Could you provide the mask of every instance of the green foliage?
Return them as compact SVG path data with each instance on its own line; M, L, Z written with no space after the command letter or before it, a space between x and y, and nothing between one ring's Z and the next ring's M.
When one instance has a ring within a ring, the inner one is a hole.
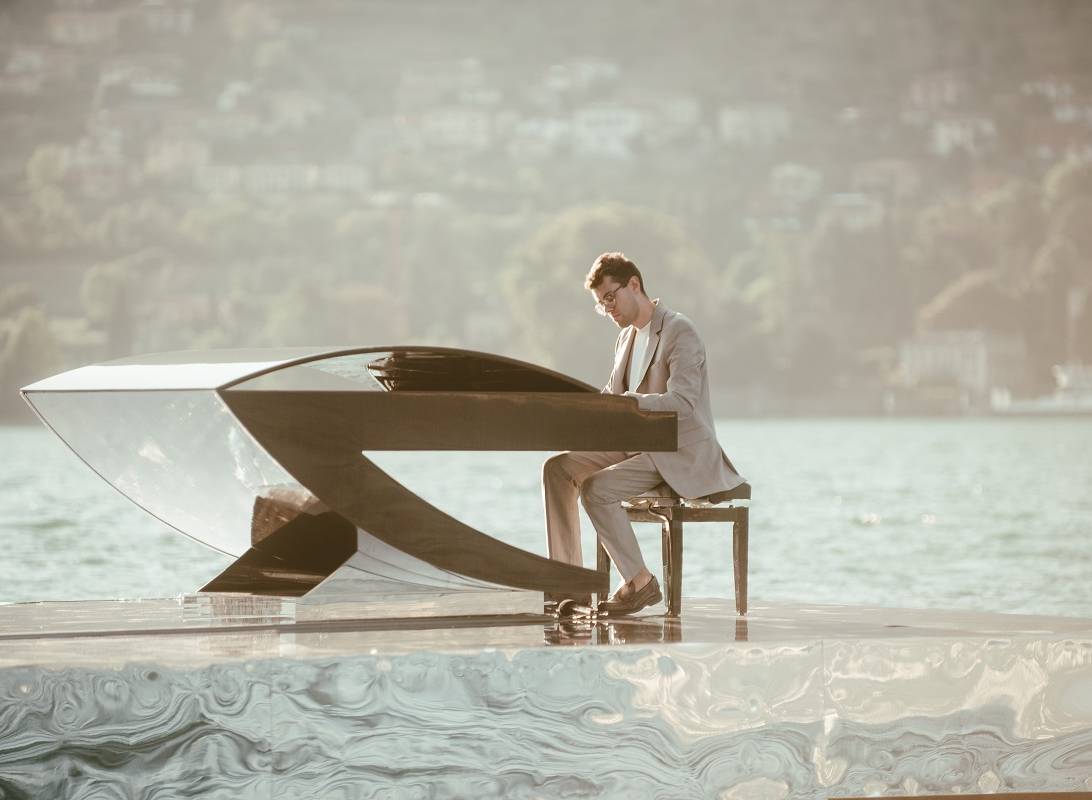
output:
M1044 195L1046 207L1052 215L1063 211L1069 204L1081 199L1092 199L1092 162L1073 159L1068 159L1058 163L1051 168L1044 179Z
M48 318L40 307L23 307L11 317L0 319L0 418L28 418L22 401L18 394L20 388L59 371L61 360L56 340L50 330Z
M40 297L33 287L25 283L15 283L0 289L0 318L5 318L13 316L24 308L41 307Z
M254 338L246 343L263 346L351 345L388 343L397 344L406 341L405 313L397 300L387 288L359 282L328 289L306 279L297 279L272 296L265 304L267 313L260 328L254 331Z
M927 330L966 330L979 329L1016 335L1023 333L1022 297L1003 287L998 270L982 269L966 273L947 287L918 312L918 326Z
M106 356L113 358L132 354L137 322L137 309L140 305L143 286L149 279L152 271L162 260L161 254L154 250L147 250L117 260L95 264L84 275L80 290L80 295L87 319L93 328L104 332L106 340Z
M658 212L616 204L571 209L546 222L513 250L506 265L499 273L499 283L509 304L518 354L599 385L603 383L610 368L611 350L617 330L610 321L594 313L592 298L582 282L596 256L605 251L622 250L640 267L649 297L662 297L666 304L692 318L706 337L710 336L720 286L708 257L676 220Z

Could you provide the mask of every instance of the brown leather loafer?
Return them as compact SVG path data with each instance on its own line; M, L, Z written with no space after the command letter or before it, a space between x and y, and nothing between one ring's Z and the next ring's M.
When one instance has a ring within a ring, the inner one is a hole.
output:
M653 576L645 586L626 597L620 598L612 597L600 603L598 608L599 613L614 616L621 616L633 614L651 605L661 602L663 598L657 579Z

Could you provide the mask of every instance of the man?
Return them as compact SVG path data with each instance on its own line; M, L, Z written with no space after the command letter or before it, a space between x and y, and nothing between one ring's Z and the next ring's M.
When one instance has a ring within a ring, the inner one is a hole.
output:
M683 498L696 498L732 488L744 482L715 439L704 346L691 321L648 297L638 267L618 251L599 255L586 278L585 287L594 295L596 312L610 317L621 330L615 345L614 366L603 392L635 397L641 410L676 412L678 419L678 450L664 453L564 452L547 459L543 468L543 486L549 557L577 565L582 565L579 519L576 502L578 494L602 543L622 577L622 582L600 608L614 615L630 614L663 600L658 582L646 567L636 537L621 502L665 482Z

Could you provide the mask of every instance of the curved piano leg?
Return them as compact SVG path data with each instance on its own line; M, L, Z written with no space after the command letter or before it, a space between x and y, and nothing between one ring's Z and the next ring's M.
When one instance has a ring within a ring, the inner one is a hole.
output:
M199 590L205 592L243 592L262 595L301 596L313 589L347 561L357 550L357 532L354 525L337 513L329 511L315 515L301 513L275 530L254 541L250 549ZM263 506L262 497L256 500L256 511Z
M384 543L440 569L498 586L557 593L591 593L603 590L600 572L555 561L507 544L478 531L428 503L369 461L354 444L356 420L337 419L333 413L317 422L310 409L290 407L291 396L278 395L276 407L253 399L260 392L235 394L227 392L224 400L253 437L287 472L331 510Z

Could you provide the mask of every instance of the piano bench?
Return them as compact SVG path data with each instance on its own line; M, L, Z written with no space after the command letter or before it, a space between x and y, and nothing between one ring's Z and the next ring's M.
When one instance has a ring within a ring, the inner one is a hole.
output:
M693 500L683 499L665 484L622 503L631 522L657 522L661 524L663 570L668 617L678 618L681 608L681 600L683 548L683 527L686 522L731 522L733 527L732 546L736 611L741 617L747 613L748 546L749 507L740 501L749 501L751 494L750 484L744 483L732 490ZM600 543L597 548L597 570L604 575L604 582L609 584L610 558Z

